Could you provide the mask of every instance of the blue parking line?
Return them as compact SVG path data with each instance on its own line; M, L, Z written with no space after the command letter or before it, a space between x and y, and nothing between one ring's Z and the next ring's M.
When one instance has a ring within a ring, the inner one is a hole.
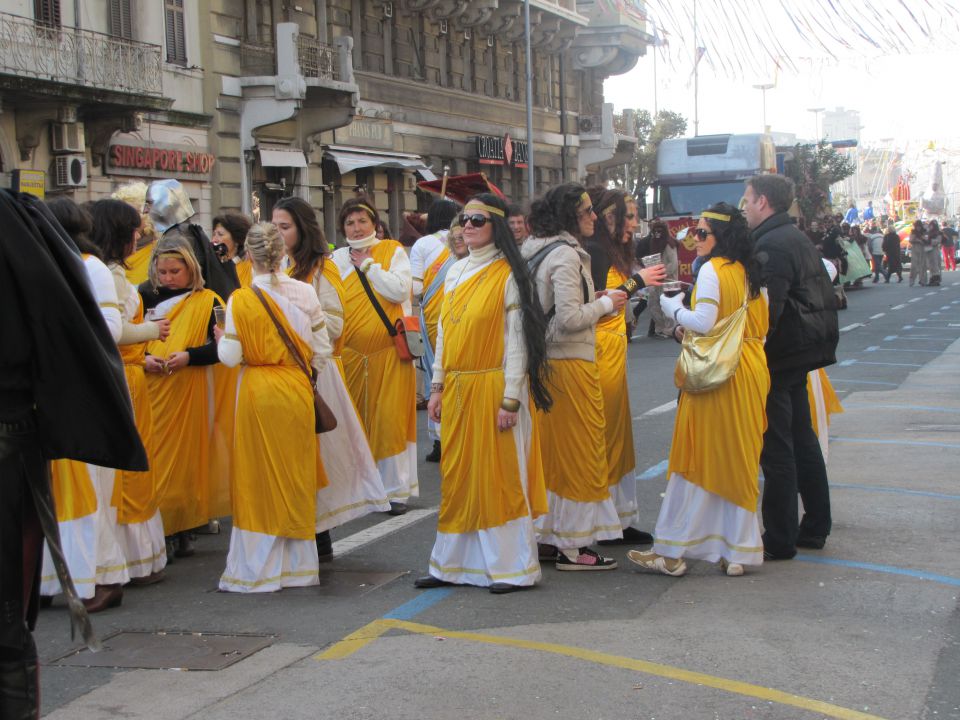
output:
M827 557L820 557L803 554L798 554L795 559L811 563L844 567L905 576L960 587L960 578L936 574L923 571L886 565L845 560Z
M835 483L831 482L829 485L831 489L838 488L880 492L927 497L931 497L939 499L956 500L960 500L960 495L955 495L929 491L914 490L902 488L874 486L844 483Z
M854 438L830 436L829 438L830 442L835 442L859 444L898 445L904 446L935 447L955 449L960 449L960 444L954 443L946 443L931 441L913 441L886 439L866 438Z
M667 471L668 465L668 460L665 459L655 465L652 466L646 470L641 474L636 476L636 480L652 480L662 475Z
M415 598L395 608L382 617L386 619L409 620L442 601L453 592L453 588L447 587L442 587L423 591Z

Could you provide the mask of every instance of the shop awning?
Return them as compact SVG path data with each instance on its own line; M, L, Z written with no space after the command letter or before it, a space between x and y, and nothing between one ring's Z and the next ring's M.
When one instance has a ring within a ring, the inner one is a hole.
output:
M262 167L284 167L307 168L307 163L303 151L297 148L283 147L270 147L258 146L260 161Z
M362 148L330 145L325 152L325 156L336 163L342 175L360 169L373 167L407 169L415 170L424 180L435 180L436 176L424 163L422 157L412 154L369 151Z

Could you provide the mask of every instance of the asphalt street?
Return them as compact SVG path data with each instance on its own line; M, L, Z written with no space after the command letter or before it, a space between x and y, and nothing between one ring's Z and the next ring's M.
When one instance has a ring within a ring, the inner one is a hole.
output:
M189 653L159 669L90 667L97 655L75 652L63 601L41 612L37 636L42 660L43 710L50 718L228 719L249 718L511 718L670 719L960 718L960 273L946 273L940 289L880 283L849 292L849 309L841 312L839 363L827 370L846 410L832 419L829 464L835 526L824 551L804 551L793 561L770 562L740 578L727 578L713 565L693 562L688 576L678 579L638 572L625 558L626 548L605 548L621 561L619 570L603 573L559 573L545 566L541 585L527 592L496 597L478 588L413 589L412 579L425 572L434 536L439 486L438 466L420 463L420 494L405 517L371 516L334 530L336 560L323 569L320 586L258 596L217 593L229 537L229 522L221 534L200 536L196 556L172 564L162 585L127 589L122 607L94 616L95 628L109 649L114 633L144 631L141 660L150 660L154 632L264 636L266 647L222 670L187 671ZM653 530L664 486L676 396L672 375L678 347L673 341L636 337L628 350L642 528ZM422 457L427 451L424 413L420 413Z

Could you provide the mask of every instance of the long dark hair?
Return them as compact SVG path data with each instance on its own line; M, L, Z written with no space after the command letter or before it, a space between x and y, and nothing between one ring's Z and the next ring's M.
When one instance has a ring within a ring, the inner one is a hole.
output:
M611 264L627 277L631 276L632 266L632 243L622 243L626 218L626 207L627 193L621 190L604 188L597 186L588 190L594 210L598 217L595 227L594 234L588 241L601 245L608 253ZM604 215L612 213L614 218L614 231L612 236L607 226Z
M433 234L441 230L449 229L451 223L457 215L460 209L458 204L448 199L436 199L428 210L425 229L428 235Z
M102 260L102 254L99 248L89 239L93 228L92 218L89 212L69 198L65 197L59 197L45 202L60 225L74 242L82 253L93 255Z
M213 218L211 227L215 230L218 225L222 226L230 235L235 245L235 256L243 258L245 254L245 241L252 224L251 220L241 213L231 212L227 212Z
M581 197L586 191L582 185L574 183L564 183L550 190L541 198L533 202L527 222L531 229L532 236L538 238L558 236L563 230L577 238L579 234L578 227L577 207L581 201Z
M127 269L125 254L132 242L134 233L140 226L142 221L140 214L130 205L124 201L113 199L103 199L92 203L90 211L93 227L92 242L99 247L102 260L106 263L116 263Z
M318 222L315 210L303 199L296 197L286 197L281 199L274 205L273 210L283 210L290 214L298 233L298 241L293 253L294 266L291 274L294 279L304 282L308 281L315 266L319 262L316 272L322 272L325 258L329 252L324 234Z
M725 202L720 202L708 208L706 212L729 216L729 222L707 217L703 217L710 227L716 240L716 244L709 257L722 257L731 262L739 262L744 266L750 287L750 297L756 297L760 294L761 284L760 266L754 255L754 243L745 218L739 209Z
M490 213L494 245L503 253L511 268L518 291L524 339L527 355L527 372L532 396L537 408L547 412L554 403L546 385L548 373L546 336L547 321L535 289L534 281L506 220L507 203L499 197L491 193L481 193L470 199L503 211L504 217Z

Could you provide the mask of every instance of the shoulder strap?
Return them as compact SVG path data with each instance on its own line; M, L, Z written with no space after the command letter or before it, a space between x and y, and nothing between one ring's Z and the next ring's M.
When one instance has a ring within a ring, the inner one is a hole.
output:
M268 303L260 287L252 286L253 291L261 302L270 318L273 322L279 334L287 349L291 354L299 367L307 376L312 386L314 385L313 375L300 353L296 348L293 342Z
M393 337L397 335L397 330L390 321L381 305L375 295L365 274L355 267L355 271L364 290L373 307L377 313L385 327L389 335Z
M567 245L569 244L561 240L556 240L543 247L527 260L528 268L530 272L531 278L535 281L536 272L546 257L561 245ZM589 289L585 278L583 274L583 269L581 264L580 269L581 288L584 298L584 304L588 304L591 300L589 296ZM556 305L554 304L546 314L546 318L548 322L553 318L556 313Z

